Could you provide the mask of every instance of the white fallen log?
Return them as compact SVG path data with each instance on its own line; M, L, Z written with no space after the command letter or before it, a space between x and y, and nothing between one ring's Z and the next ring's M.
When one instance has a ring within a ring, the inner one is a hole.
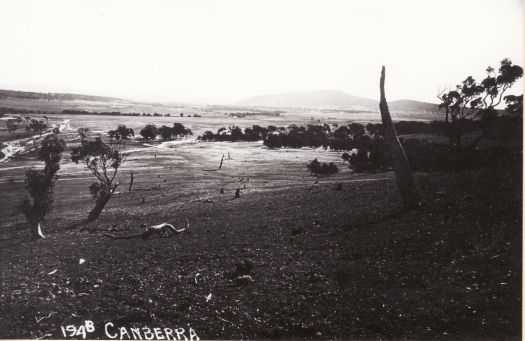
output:
M122 236L116 236L112 234L108 233L104 233L104 235L114 239L128 239L142 237L140 238L146 239L150 237L155 234L162 236L167 237L174 233L181 233L185 231L190 227L189 221L187 218L187 226L184 228L178 228L168 223L163 223L147 227L145 231L137 234Z

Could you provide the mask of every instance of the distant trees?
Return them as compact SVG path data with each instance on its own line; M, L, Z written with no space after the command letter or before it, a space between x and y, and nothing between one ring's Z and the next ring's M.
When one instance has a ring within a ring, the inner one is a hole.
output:
M183 124L179 123L174 123L173 126L172 131L172 135L176 136L174 137L180 136L184 136L185 134L185 130L186 130Z
M191 129L187 128L185 128L183 134L184 137L187 137L189 135L193 135L193 133Z
M115 130L110 130L108 133L109 137L118 140L126 140L133 136L134 136L134 131L132 128L128 128L124 125L118 125L118 128Z
M25 187L29 194L29 197L26 196L20 203L20 208L30 225L32 238L44 238L41 228L41 224L45 217L51 210L54 201L53 194L53 189L58 177L57 174L60 168L60 162L64 151L66 147L66 142L58 136L56 129L52 134L46 136L42 142L38 155L39 160L44 161L45 165L44 170L35 170L31 169L26 172L26 183Z
M40 137L42 134L43 130L44 130L48 127L46 123L42 120L31 119L31 120L29 124L26 128L26 132L33 131L34 134L39 133Z
M19 126L16 122L16 120L7 120L6 125L7 128L9 133L11 134L17 130Z
M160 136L165 140L171 140L173 136L173 129L170 127L163 125L158 130Z
M520 78L524 75L522 67L515 65L508 59L505 59L500 62L500 66L497 72L490 66L486 69L487 75L479 84L472 76L467 77L462 83L456 86L456 89L446 92L442 92L437 96L441 101L439 108L445 110L445 121L448 127L448 134L451 142L461 147L462 141L462 136L467 132L472 125L472 121L480 119L482 131L480 137L473 142L471 147L475 147L481 140L489 135L489 129L495 118L498 114L495 108L502 102L504 93ZM515 98L511 97L506 97L512 103Z
M155 125L149 124L142 128L140 132L140 135L148 141L149 139L154 140L158 134L158 131Z
M89 186L89 191L96 200L95 207L90 211L87 220L89 222L97 220L105 206L111 198L119 184L114 182L119 168L125 160L125 153L124 155L125 143L122 141L113 141L109 143L105 143L99 136L92 140L88 140L87 136L81 136L81 145L72 149L71 158L74 163L83 162L95 177L98 181Z
M155 139L159 134L163 140L170 140L174 138L179 138L186 137L189 135L193 135L192 129L186 128L182 123L174 123L173 127L171 127L164 125L158 128L154 125L148 125L141 130L140 133L146 140L151 140Z
M268 135L268 128L264 128L258 125L253 125L252 127L248 127L243 130L237 126L231 126L227 128L223 127L217 130L217 134L210 131L206 131L203 135L197 138L203 141L228 141L232 142L245 141L257 141L265 139Z
M193 132L191 130L180 123L174 123L173 127L171 127L163 125L162 127L158 128L158 133L162 138L164 140L170 140L174 138L179 138L186 137L189 135L193 135Z

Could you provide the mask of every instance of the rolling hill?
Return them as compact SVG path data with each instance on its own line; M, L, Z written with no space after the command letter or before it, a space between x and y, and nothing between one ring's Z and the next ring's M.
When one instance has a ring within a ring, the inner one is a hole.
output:
M316 91L294 92L258 96L244 99L235 103L238 105L251 106L277 107L281 108L285 107L308 108L339 109L365 110L370 111L378 111L379 102L376 100L350 95L342 91L326 90ZM431 103L402 99L404 100L392 101L388 103L392 110L403 111L427 111L434 112L438 110L438 105Z
M85 95L81 94L59 93L52 93L30 92L26 91L4 90L0 89L0 99L7 99L11 98L24 99L31 99L54 100L71 101L75 100L94 101L111 102L109 101L127 102L131 101L119 98L99 96Z

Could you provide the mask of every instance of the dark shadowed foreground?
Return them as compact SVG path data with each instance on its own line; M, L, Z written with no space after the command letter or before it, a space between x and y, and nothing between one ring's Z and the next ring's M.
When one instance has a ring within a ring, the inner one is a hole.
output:
M136 204L125 209L110 209L89 227L93 232L71 229L71 218L57 219L48 228L48 238L33 242L10 238L16 231L6 228L2 231L0 337L62 338L61 326L82 324L85 319L95 321L95 331L87 338L104 338L104 324L110 320L115 326L192 327L201 339L273 338L385 338L402 339L519 337L521 324L521 172L496 169L483 169L469 172L417 175L416 180L425 200L425 206L403 213L392 179L367 182L346 182L343 175L335 179L344 183L340 190L331 182L248 193L235 200L218 194L208 199L181 204L165 197L161 206L145 208L138 203L143 193L131 192ZM167 222L180 226L186 225L186 217L190 222L190 230L167 237L113 239L102 235L110 229L113 235L128 235L142 231L140 225ZM240 269L252 279L238 280L231 274Z

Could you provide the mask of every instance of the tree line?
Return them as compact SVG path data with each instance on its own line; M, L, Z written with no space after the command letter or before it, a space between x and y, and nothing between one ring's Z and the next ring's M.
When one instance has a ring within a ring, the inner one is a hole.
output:
M172 127L166 126L157 127L153 124L149 124L140 130L140 135L148 141L151 140L155 140L159 136L164 140L170 140L185 137L185 138L189 135L193 135L192 129L186 128L182 123L174 123Z

